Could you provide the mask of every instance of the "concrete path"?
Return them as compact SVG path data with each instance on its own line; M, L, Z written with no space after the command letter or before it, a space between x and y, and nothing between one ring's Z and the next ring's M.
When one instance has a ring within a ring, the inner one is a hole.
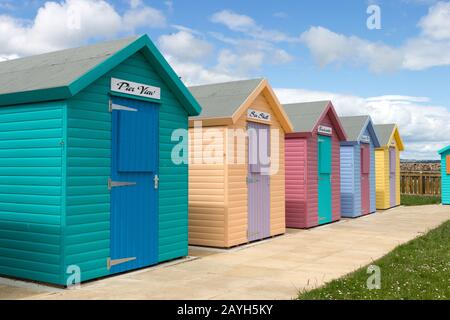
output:
M75 290L65 290L49 289L45 292L30 286L22 289L0 284L0 298L43 299L277 299L293 299L300 289L315 287L353 271L381 257L399 245L419 236L431 229L450 219L450 208L441 206L424 206L422 207L401 207L354 220L344 220L340 222L306 231L300 230L291 230L284 236L227 251L192 248L190 253L191 258L139 271L88 283Z

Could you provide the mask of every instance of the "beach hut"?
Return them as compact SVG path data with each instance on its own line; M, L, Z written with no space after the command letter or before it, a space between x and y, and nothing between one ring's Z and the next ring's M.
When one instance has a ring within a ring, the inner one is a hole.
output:
M92 45L0 63L0 274L55 284L63 286L151 265L187 255L188 181L188 165L174 165L171 159L172 148L178 143L171 140L172 131L179 128L188 128L188 115L198 115L201 108L147 36L142 36Z
M294 127L294 133L287 134L285 142L286 176L286 222L288 228L308 228L333 222L341 219L340 163L340 143L346 140L346 134L331 102L327 101L290 104L284 105L285 110Z
M341 142L340 158L341 162L341 204L342 216L353 218L372 213L376 211L375 167L375 148L380 147L370 116L355 116L351 117L339 117L347 135L348 140Z
M441 184L442 204L446 205L450 205L450 146L447 147L439 151L439 153L441 156L441 174L442 172Z
M189 213L189 244L194 245L227 248L285 233L285 183L284 160L284 134L292 131L292 126L266 79L255 79L191 87L191 91L202 107L202 113L198 116L190 118Z
M382 125L375 125L375 130L380 143L380 147L375 149L376 194L376 208L382 210L388 209L400 205L400 152L404 151L404 145L399 132L398 128L396 124L384 124Z

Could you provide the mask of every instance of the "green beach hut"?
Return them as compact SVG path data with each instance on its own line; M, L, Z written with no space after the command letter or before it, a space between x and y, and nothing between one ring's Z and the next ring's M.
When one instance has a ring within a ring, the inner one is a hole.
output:
M198 115L202 109L147 36L142 36L49 53L0 63L0 275L28 279L65 286L78 281L84 281L140 268L188 255L188 164L175 165L171 158L172 149L180 141L171 141L172 132L177 129L188 129L188 117Z
M441 182L442 204L446 205L450 205L450 146L447 146L439 151L438 153L440 154L441 158L441 173L442 175Z

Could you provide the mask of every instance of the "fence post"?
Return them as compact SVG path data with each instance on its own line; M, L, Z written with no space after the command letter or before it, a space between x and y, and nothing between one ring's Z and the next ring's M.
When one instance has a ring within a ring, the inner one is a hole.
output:
M419 174L419 194L424 194L424 190L423 177L422 171L420 171Z

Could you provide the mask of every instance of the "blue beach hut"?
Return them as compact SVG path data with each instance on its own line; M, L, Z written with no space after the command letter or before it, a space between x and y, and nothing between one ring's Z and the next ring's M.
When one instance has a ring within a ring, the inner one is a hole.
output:
M341 142L340 156L341 158L341 196L342 216L353 218L372 213L376 211L375 166L375 148L379 147L379 141L374 129L370 116L356 116L352 117L341 117L340 119L344 128L348 135L348 140Z

